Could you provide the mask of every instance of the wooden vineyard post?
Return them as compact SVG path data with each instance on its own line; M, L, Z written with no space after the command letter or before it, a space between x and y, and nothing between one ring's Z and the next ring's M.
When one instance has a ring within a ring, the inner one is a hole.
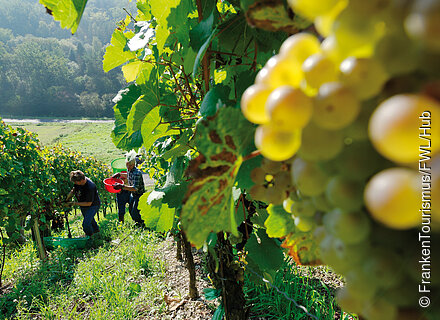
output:
M39 256L41 260L45 260L47 257L47 256L43 241L40 234L38 219L36 219L38 218L34 219L34 223L33 228L37 245Z

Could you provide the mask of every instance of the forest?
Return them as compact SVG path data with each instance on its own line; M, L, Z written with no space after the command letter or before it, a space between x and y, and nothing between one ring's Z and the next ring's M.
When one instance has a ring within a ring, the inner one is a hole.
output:
M90 1L84 14L82 23L75 35L59 26L38 2L33 0L24 0L16 1L0 0L0 93L0 115L6 116L59 117L63 116L76 117L113 117L112 99L117 91L124 87L125 81L117 69L105 74L102 67L102 58L116 22L126 15L124 8L128 11L135 5L127 1L111 0L107 1L97 0Z

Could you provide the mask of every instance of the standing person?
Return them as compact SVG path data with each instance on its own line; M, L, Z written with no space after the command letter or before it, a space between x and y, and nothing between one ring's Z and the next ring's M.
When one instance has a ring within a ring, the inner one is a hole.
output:
M118 216L119 222L123 223L124 221L125 212L126 204L130 204L130 191L126 190L121 190L120 192L116 194L116 199L118 212ZM127 182L127 176L126 172L122 172L122 174L118 175L123 181L125 185ZM116 176L115 174L114 177Z
M95 233L99 233L99 228L94 218L95 214L98 212L100 205L100 200L97 189L96 185L88 178L85 175L82 171L78 170L70 172L70 181L74 183L74 187L69 193L67 197L67 205L76 205L80 206L81 211L84 218L82 225L84 231L87 236L91 236ZM69 202L74 194L78 202Z
M128 171L126 174L122 173L117 173L112 176L118 179L118 177L127 178L127 183L121 184L115 184L113 188L118 189L125 190L130 192L129 207L129 212L131 217L136 223L138 225L144 227L144 222L140 215L140 211L138 208L139 199L145 191L142 173L136 166L136 152L133 150L126 155L126 166ZM123 213L125 213L125 204Z

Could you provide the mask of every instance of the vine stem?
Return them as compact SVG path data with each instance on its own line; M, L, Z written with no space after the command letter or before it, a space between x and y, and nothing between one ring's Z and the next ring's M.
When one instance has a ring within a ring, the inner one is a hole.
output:
M255 151L249 154L243 158L243 162L258 156L262 154L261 153L259 150L255 150Z
M178 82L178 80L174 71L171 63L168 63L169 68L172 75L177 86L183 97L190 106L191 104L191 103L186 96L186 95L182 88Z

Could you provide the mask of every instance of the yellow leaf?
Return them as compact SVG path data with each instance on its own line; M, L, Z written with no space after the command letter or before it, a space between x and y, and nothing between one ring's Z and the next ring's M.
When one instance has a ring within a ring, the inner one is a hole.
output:
M122 69L124 76L127 82L130 82L135 81L142 67L143 62L141 61L134 61L123 66Z

